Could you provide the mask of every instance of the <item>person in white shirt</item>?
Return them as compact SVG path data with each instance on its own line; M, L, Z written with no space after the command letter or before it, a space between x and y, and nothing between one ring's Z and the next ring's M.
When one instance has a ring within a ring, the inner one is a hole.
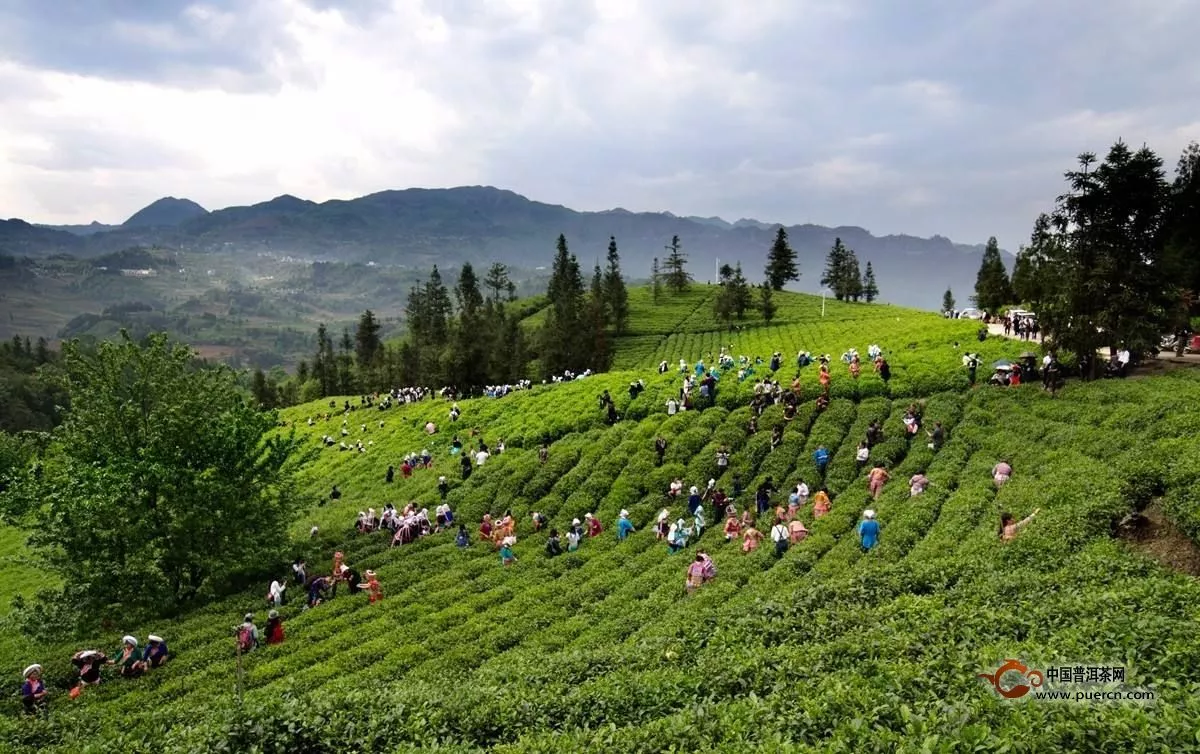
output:
M673 397L667 400L666 405L668 415L676 415L678 408L678 403Z
M489 453L484 450L479 450L475 455L476 466L482 466L486 461L489 457Z

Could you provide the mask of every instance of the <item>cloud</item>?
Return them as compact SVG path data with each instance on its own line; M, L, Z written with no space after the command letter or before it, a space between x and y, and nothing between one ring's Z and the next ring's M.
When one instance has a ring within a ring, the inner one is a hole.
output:
M1158 149L1168 165L1200 129L1191 105L1200 93L1200 70L1192 64L1190 30L1200 27L1200 5L1172 0L1147 5L1129 0L1071 0L1050 4L1021 0L982 0L977 3L769 0L754 3L628 0L95 0L86 4L6 0L0 7L0 213L46 222L118 221L161 195L183 195L212 207L259 201L285 192L319 200L416 185L493 184L580 209L628 208L773 221L860 225L881 233L943 234L969 243L995 236L1012 249L1026 237L1037 207L1049 207L1078 151L1104 151L1117 136Z

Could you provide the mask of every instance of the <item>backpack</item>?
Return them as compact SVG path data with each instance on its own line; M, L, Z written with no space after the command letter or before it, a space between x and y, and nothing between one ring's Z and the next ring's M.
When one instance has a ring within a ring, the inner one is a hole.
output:
M247 652L253 649L255 644L253 634L253 627L249 624L243 624L239 629L237 636L238 649L242 652Z

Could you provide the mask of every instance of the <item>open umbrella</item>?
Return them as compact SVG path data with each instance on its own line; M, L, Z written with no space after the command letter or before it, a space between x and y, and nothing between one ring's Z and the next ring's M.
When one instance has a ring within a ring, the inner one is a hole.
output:
M1021 353L1019 358L1024 359L1034 359L1038 358L1037 354L1029 351Z
M1000 359L993 364L994 368L1000 370L1004 370L1011 369L1012 364L1009 360Z

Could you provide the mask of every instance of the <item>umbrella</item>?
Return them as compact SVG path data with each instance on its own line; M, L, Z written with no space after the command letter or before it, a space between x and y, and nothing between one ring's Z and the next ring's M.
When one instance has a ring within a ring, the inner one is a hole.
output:
M1010 369L1012 365L1010 361L1002 359L995 362L993 366L997 369L1002 370L1006 369Z
M1038 358L1037 354L1029 351L1021 353L1019 358L1024 359L1034 359Z

